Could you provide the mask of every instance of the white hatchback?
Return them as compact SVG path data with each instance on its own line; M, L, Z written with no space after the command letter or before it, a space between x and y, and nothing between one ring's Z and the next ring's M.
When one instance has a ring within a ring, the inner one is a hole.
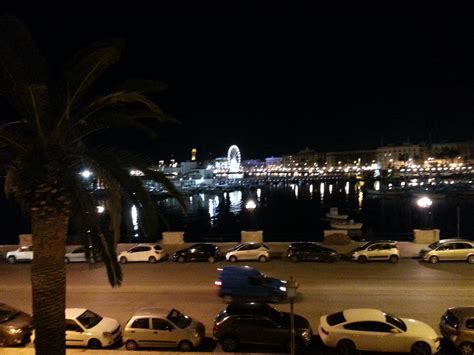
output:
M67 308L65 311L66 323L65 342L66 346L86 346L92 349L99 349L103 347L111 346L121 340L122 333L120 325L117 320L101 316L85 308ZM34 343L35 334L34 330L30 340Z
M14 251L7 252L6 257L8 263L13 264L19 261L30 261L30 263L33 259L33 247L31 246L21 246L21 247Z
M239 260L257 260L261 262L265 262L270 259L270 255L269 248L265 244L261 243L242 243L226 251L226 260L231 262L235 262Z
M335 348L342 354L353 354L358 351L387 352L410 352L417 355L430 355L436 353L440 350L440 338L433 328L425 323L412 319L399 318L392 315L376 309L350 309L321 317L318 331L322 341L327 346Z
M118 255L118 261L123 264L130 262L144 262L155 263L160 260L167 258L168 254L164 251L160 245L148 244L140 244L134 247L133 247L126 251L122 252Z
M400 253L397 247L397 242L393 241L387 241L381 240L379 241L374 241L368 242L361 246L352 250L351 255L352 260L357 261L363 263L369 261L388 261L392 263L397 263L400 257Z
M86 257L86 254L83 246L76 248L69 252L65 254L65 261L66 263L75 262L84 262L88 261Z

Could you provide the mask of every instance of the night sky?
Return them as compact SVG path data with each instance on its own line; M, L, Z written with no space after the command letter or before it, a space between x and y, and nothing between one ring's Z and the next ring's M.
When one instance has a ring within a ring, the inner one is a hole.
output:
M430 133L433 141L472 139L474 80L474 15L471 7L448 8L430 3L396 7L354 4L349 7L339 2L331 8L276 8L270 1L267 8L219 7L202 7L158 8L148 3L129 2L127 7L94 8L76 3L68 8L34 9L30 7L5 9L23 19L29 26L43 51L54 62L61 62L77 50L95 40L116 36L126 40L127 48L122 59L102 80L106 82L133 77L163 80L170 88L156 100L169 113L181 121L181 125L166 125L160 128L160 143L153 151L154 157L168 159L173 155L178 160L189 158L190 148L197 147L199 159L224 156L229 145L236 144L241 148L243 159L291 153L309 147L318 151L373 148L383 143L393 143L427 141Z

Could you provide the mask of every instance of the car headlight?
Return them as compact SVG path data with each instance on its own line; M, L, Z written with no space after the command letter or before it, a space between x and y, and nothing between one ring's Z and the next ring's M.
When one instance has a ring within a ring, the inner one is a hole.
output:
M282 286L278 288L281 290L279 291L286 292L287 288L286 290L286 287Z
M22 329L18 328L20 329L13 328L9 328L8 331L8 333L13 334L18 334L22 332Z
M113 335L113 333L111 332L103 332L103 336L106 337L112 337Z
M311 332L309 330L305 330L305 331L301 333L301 336L304 338L309 339L311 336Z

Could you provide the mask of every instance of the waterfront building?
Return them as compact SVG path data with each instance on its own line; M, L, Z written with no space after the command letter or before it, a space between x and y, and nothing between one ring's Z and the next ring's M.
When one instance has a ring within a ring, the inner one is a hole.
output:
M282 165L283 160L282 157L272 157L274 156L265 158L265 166L267 167L271 167L278 166Z
M308 166L323 165L325 161L326 157L326 153L316 152L308 147L303 150L297 153L292 155L282 155L282 164L287 167L294 166Z
M349 165L366 166L370 166L376 163L377 155L377 150L374 149L370 150L362 150L340 151L335 151L326 153L326 161L328 166L337 166L339 165L344 166Z
M432 144L431 149L429 160L433 163L442 164L448 164L471 163L474 159L474 142L470 141L465 142L444 142L436 143Z
M423 163L427 157L427 149L426 145L422 143L418 144L403 143L402 145L389 145L377 148L377 161L380 165L382 169L395 168L397 169L403 166L412 164L419 165L423 164Z

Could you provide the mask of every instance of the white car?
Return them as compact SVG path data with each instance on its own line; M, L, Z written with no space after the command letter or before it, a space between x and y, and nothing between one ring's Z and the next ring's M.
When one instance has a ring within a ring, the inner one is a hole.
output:
M369 261L388 261L392 263L397 263L400 257L399 251L397 247L397 242L393 241L383 240L377 241L371 241L364 244L363 245L352 250L351 255L352 260L357 261L363 263Z
M231 262L235 262L239 260L257 260L261 262L265 262L270 259L270 253L268 248L265 244L261 243L242 243L230 249L226 253L226 260Z
M321 317L318 331L322 341L327 346L335 348L342 354L353 354L357 351L388 352L410 352L417 355L429 355L434 354L440 350L440 339L434 329L425 323L412 319L398 318L392 315L376 309L350 309Z
M87 262L86 253L85 255L84 247L81 246L74 249L72 251L65 254L65 261L66 263L75 262Z
M122 335L120 324L114 319L103 317L85 308L65 308L66 323L65 342L67 346L86 346L92 349L98 349L110 346L114 344L120 340ZM31 342L34 343L35 334L33 330L31 338Z
M30 263L33 259L33 247L31 246L21 246L21 247L14 251L7 252L6 257L8 263L13 264L19 261L30 261Z
M122 252L118 255L118 261L123 264L130 262L144 262L155 263L160 260L167 258L168 254L164 251L160 245L156 244L140 244L134 247L133 247L126 251Z

